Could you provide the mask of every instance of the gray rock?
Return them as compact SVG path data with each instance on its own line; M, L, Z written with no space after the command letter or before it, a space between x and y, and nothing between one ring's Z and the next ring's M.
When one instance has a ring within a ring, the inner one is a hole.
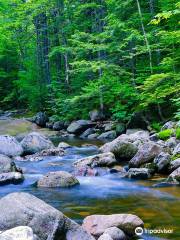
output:
M166 147L170 148L170 149L174 150L174 149L177 145L179 141L174 137L172 137L168 139L165 143Z
M128 159L128 160L132 158L136 153L138 149L137 148L134 144L128 141L129 140L125 138L121 136L117 138L116 139L109 143L104 144L100 149L100 151L104 153L106 152L110 152L114 153L117 158L122 159Z
M92 215L85 218L82 225L84 229L92 235L96 237L98 237L102 235L105 231L107 228L114 227L120 228L123 231L128 235L135 235L135 228L138 227L143 227L144 225L143 221L138 217L136 215L128 214L115 214L111 215Z
M148 163L153 161L155 157L159 155L163 150L161 146L151 141L148 142L143 144L139 149L135 156L130 160L129 165L131 167L138 167L145 163Z
M91 121L99 121L104 119L105 118L103 113L100 111L95 109L90 112L89 113L89 114Z
M113 240L126 240L126 236L124 232L120 229L116 227L110 227L112 228L107 228L104 233L104 234L108 234Z
M6 173L1 173L0 176L0 187L1 185L14 184L18 184L24 181L24 178L22 173L16 172L8 172Z
M75 162L74 165L76 167L83 167L87 166L92 168L99 167L109 167L114 165L118 163L117 162L113 153L109 152L105 153L99 154L96 155L81 159Z
M110 238L112 237L108 234L105 233L99 237L98 240L113 240L113 238Z
M39 114L38 112L34 118L35 123L40 126L43 127L47 126L46 125L46 122L48 122L48 118L46 114L47 113L41 112L39 112Z
M53 130L58 131L62 130L63 128L64 130L64 122L62 121L57 121L59 122L55 122L53 125Z
M97 133L93 133L95 134L90 134L88 137L88 139L92 140L98 138L99 134Z
M53 127L54 123L52 122L47 122L46 124L46 128L53 129Z
M163 153L160 153L156 158L155 156L154 163L156 166L157 171L160 173L164 173L168 172L168 169L171 159L170 155L167 153L161 152Z
M173 152L173 155L177 155L180 154L180 142L175 148Z
M73 176L69 173L64 171L58 171L56 172L50 172L45 175L39 180L38 179L37 186L40 187L55 188L60 187L64 188L65 187L71 187L79 184L79 181Z
M27 226L32 228L33 232L38 238L38 240L53 240L57 239L76 240L80 240L80 239L87 240L94 240L94 238L84 230L77 224L65 216L59 211L32 195L27 193L22 193L12 193L0 199L0 204L1 208L0 215L0 231L2 231L13 228L19 226ZM77 236L81 236L80 238Z
M170 161L169 170L171 172L175 170L180 167L180 158L177 159L172 161Z
M3 231L5 232L0 233L0 240L37 240L37 235L36 237L33 233L33 231L30 227L24 226L18 226L20 227L16 227L9 230Z
M75 121L71 123L67 129L68 132L74 134L80 134L87 129L93 126L93 123L91 121L85 120L77 120L79 121Z
M41 151L46 149L53 148L54 146L53 144L48 138L41 134L36 132L33 132L29 134L21 141L21 145L23 148L25 153L28 154L33 154Z
M113 131L110 131L103 133L100 135L99 135L98 139L102 140L105 139L115 139L117 135L116 136L116 131L112 130Z
M14 137L7 135L1 135L0 138L0 154L2 154L10 157L19 156L23 154L23 149L21 145Z
M175 170L168 176L167 181L168 182L176 183L179 184L180 182L180 167L179 167Z
M110 123L105 123L103 126L105 132L115 130L116 126L115 122L108 122Z
M127 175L129 178L136 179L149 179L151 177L151 173L149 169L145 168L130 168Z
M80 138L86 138L90 135L94 133L94 129L93 128L89 128L83 132L80 136Z
M14 165L11 159L8 157L4 155L0 154L0 173L12 172L13 171L13 167Z
M168 129L170 129L175 128L176 124L176 122L170 121L168 122L166 122L161 129L161 131Z
M58 146L58 148L61 148L66 149L71 147L72 146L65 142L60 142Z

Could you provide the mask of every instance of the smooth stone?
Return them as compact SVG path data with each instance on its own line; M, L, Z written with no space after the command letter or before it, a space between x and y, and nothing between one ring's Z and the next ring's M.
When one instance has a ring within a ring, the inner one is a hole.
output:
M129 165L131 167L136 167L134 168L141 166L142 164L152 162L156 156L158 156L163 150L161 146L151 141L148 142L143 144L139 149L135 156L130 160Z
M38 179L37 185L38 187L55 188L62 187L60 188L71 187L79 184L79 181L74 176L67 172L63 171L58 171L56 172L50 172L45 175L39 180Z
M98 237L102 235L105 231L107 228L114 227L120 228L123 231L128 235L135 235L135 231L136 227L143 227L144 225L143 221L137 216L136 215L128 214L115 214L111 215L92 215L85 218L82 225L84 229L92 235L96 237Z
M37 240L37 237L33 234L33 230L29 227L25 226L20 226L13 228L5 231L1 233L0 234L0 240Z
M0 176L0 187L1 185L14 184L18 184L24 181L24 177L22 173L16 172L9 172L7 173L1 173Z
M180 167L180 158L178 158L178 159L170 161L169 170L171 172L175 170Z
M90 135L94 133L94 129L93 128L89 128L83 132L80 136L80 138L86 138Z
M23 148L25 153L28 154L33 154L41 151L46 149L53 148L54 146L53 144L48 138L41 134L36 132L33 132L29 134L21 141L21 145Z
M103 133L102 134L98 136L98 139L102 140L105 139L115 139L117 135L116 133L117 132L113 130L111 131L110 131Z
M170 155L167 153L161 152L163 153L160 153L156 158L155 156L154 163L158 172L160 173L164 173L168 172L168 169L171 159Z
M77 120L79 121L75 121L70 124L67 129L68 133L76 134L80 134L87 129L93 126L94 125L91 121L87 120Z
M1 208L0 215L0 231L4 231L18 226L27 226L32 228L33 232L38 238L38 240L53 240L57 239L57 236L67 240L81 240L79 239L88 240L96 240L80 226L57 210L43 201L28 193L19 192L17 193L12 193L5 196L0 199L0 204Z
M38 112L34 118L34 121L37 125L41 127L45 127L46 126L46 122L48 122L48 118L46 114L47 113L41 112L39 112L39 114Z
M179 167L175 170L168 176L167 181L168 182L176 183L179 184L180 182L180 167Z
M110 238L112 237L108 234L105 234L105 233L99 237L98 240L113 240L113 238Z
M92 168L99 167L109 167L114 165L118 163L117 162L113 153L109 152L108 153L104 153L95 155L89 157L83 158L77 161L73 164L76 167L82 167L87 166Z
M21 145L16 139L16 138L13 137L8 135L1 135L0 138L0 154L7 155L5 156L12 157L19 156L23 154L23 149Z
M124 232L120 229L116 227L110 227L112 228L107 228L104 233L104 234L108 234L113 240L126 240L126 236Z
M128 172L128 177L134 179L149 179L151 177L151 173L149 169L145 168L130 168Z
M65 142L61 142L58 144L58 148L64 148L62 149L70 148L72 146Z

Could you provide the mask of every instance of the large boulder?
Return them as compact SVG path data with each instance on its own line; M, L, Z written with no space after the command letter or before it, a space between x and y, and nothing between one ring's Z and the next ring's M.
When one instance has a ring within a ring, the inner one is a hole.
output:
M161 173L166 173L168 171L168 167L171 160L171 158L169 154L167 153L161 152L156 158L155 156L154 163L158 172Z
M93 126L94 125L91 121L85 120L77 120L79 121L75 121L71 123L67 129L68 132L74 134L80 134L87 129Z
M129 169L127 174L128 178L137 179L149 179L151 176L151 171L149 169L145 168L131 168Z
M99 237L98 240L113 240L113 238L108 234L105 233Z
M143 144L139 149L135 156L130 160L129 165L131 167L136 167L134 168L141 166L143 164L148 163L153 161L155 157L159 155L163 150L161 146L151 141L148 142Z
M87 166L92 168L99 167L110 167L116 164L117 164L117 162L113 153L109 152L105 153L99 154L93 156L87 157L79 160L74 163L74 166L80 168L78 167L83 167Z
M114 214L112 215L92 215L85 218L82 225L84 229L92 235L96 237L98 237L102 235L105 231L107 229L111 227L115 227L119 228L123 231L128 235L135 235L135 229L138 227L143 227L144 225L143 221L138 217L136 215L128 214Z
M34 235L32 229L30 227L24 226L18 226L20 227L16 227L5 231L1 233L0 234L0 240L39 240L36 238L38 237Z
M0 154L3 154L10 157L19 156L23 154L23 149L21 145L14 137L7 135L1 135L0 138Z
M0 176L0 187L1 185L14 184L18 184L24 181L24 177L22 173L18 172L8 172L6 173L1 173Z
M54 146L53 144L48 138L41 134L36 132L33 132L29 134L21 141L21 146L23 147L24 151L24 153L29 154L33 154L41 151L45 149L53 148Z
M94 133L94 129L93 128L89 128L83 132L80 136L80 138L86 138L90 135Z
M180 167L180 158L176 159L172 161L171 162L170 160L169 171L172 172L178 168Z
M56 172L50 172L45 175L39 180L38 179L37 186L40 187L54 188L59 187L63 188L66 187L71 187L79 184L79 181L73 176L69 173L64 171L58 171Z
M136 153L138 149L134 144L124 137L120 136L111 142L104 144L100 149L100 151L104 153L109 152L110 152L114 153L117 158L120 159L125 159L130 160Z
M15 227L22 226L27 226L33 229L33 233L38 236L38 240L61 240L59 239L68 240L81 240L79 239L88 240L94 240L94 238L84 230L77 224L65 216L59 211L47 204L43 201L30 194L26 193L22 193L12 193L0 199L0 204L1 208L0 215L0 231L4 231Z
M90 110L89 114L91 121L99 121L104 119L105 118L103 113L100 111L95 109L91 111Z
M180 184L180 167L179 167L175 170L168 176L167 181L168 182Z
M102 140L109 139L115 139L117 135L116 133L117 132L113 130L111 131L105 132L98 136L98 139Z
M0 174L3 173L9 172L13 172L14 171L16 167L15 168L15 163L13 162L12 161L10 158L4 155L0 154Z
M37 125L41 127L45 127L47 122L48 122L48 118L46 114L47 113L41 112L39 112L39 114L38 112L34 118L34 121Z

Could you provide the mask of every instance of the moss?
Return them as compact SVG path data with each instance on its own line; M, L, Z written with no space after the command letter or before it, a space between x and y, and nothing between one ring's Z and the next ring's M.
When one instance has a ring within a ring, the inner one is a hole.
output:
M171 157L171 161L173 161L179 158L180 158L180 154L177 154Z
M156 131L157 132L159 132L160 131L162 126L157 122L153 122L151 125L152 129Z
M162 140L166 140L172 136L174 132L174 129L167 129L165 130L164 130L158 133L158 137Z
M180 128L177 128L176 131L176 138L180 140Z

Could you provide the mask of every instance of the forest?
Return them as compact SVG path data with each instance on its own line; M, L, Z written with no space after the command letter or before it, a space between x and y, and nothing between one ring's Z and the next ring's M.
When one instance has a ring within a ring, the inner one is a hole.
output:
M88 112L94 109L99 109L109 118L127 123L133 113L140 112L149 117L153 125L157 122L172 118L180 119L180 80L179 65L180 51L178 47L180 40L179 24L180 2L176 0L151 0L147 1L137 0L50 0L0 0L0 106L2 110L19 109L26 109L30 112L45 111L54 119L72 120L88 118Z

